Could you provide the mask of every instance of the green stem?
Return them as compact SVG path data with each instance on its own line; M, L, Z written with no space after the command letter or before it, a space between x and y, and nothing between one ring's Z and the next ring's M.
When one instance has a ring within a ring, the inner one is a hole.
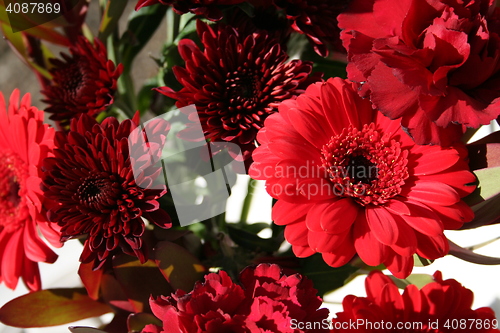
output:
M255 188L257 184L257 181L251 178L250 177L248 182L247 189L247 194L244 200L240 217L240 221L239 222L240 226L245 225L247 221L251 204L253 199L254 193Z
M175 39L179 34L180 31L181 15L174 13L172 28L173 34L173 41L175 41Z
M181 16L177 14L170 8L169 7L167 14L167 36L166 45L172 45L179 34L181 21Z
M137 102L133 82L131 77L129 68L125 68L117 81L117 90L118 96L117 96L114 104L124 112L129 118L133 117L137 108ZM119 37L117 31L115 30L112 35L111 33L106 40L108 53L108 58L116 64L120 63L118 47L119 41Z
M138 109L137 104L137 99L134 84L129 70L125 69L118 80L118 84L121 97L126 102L128 106L128 110L124 110L131 119ZM130 110L132 111L130 115ZM121 85L121 90L120 88Z

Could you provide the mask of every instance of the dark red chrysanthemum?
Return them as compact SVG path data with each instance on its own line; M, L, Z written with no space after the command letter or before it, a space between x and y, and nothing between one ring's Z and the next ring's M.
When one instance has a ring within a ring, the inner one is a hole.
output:
M117 81L123 68L120 63L116 68L112 61L107 59L107 52L103 43L96 38L93 45L83 37L79 37L76 43L70 48L71 56L61 52L62 59L51 59L50 63L54 66L50 71L52 79L49 85L45 86L42 92L47 98L42 101L49 105L45 111L51 113L50 119L58 121L65 125L73 118L78 115L84 113L94 117L114 102L114 94L117 88Z
M379 271L372 271L365 282L367 297L359 297L351 295L346 296L342 302L344 311L337 314L332 323L333 332L357 332L361 333L382 332L396 332L417 333L422 332L445 333L460 332L477 333L498 332L498 322L492 309L487 307L472 310L473 292L462 285L454 279L443 280L441 272L437 271L434 275L434 282L427 284L420 290L414 285L408 285L402 294L392 280Z
M321 298L317 296L310 280L298 274L288 276L283 274L278 265L261 264L255 268L247 267L240 275L241 286L234 283L228 275L223 271L206 275L203 283L198 282L190 293L179 290L171 296L150 300L152 311L163 323L163 327L152 325L146 326L142 333L189 333L200 332L215 333L224 332L245 333L256 332L279 333L313 333L328 332L327 328L308 329L304 330L294 327L294 323L311 322L323 323L328 316L328 309L318 309L322 303Z
M279 225L286 225L285 235L297 256L304 257L319 252L329 265L336 267L346 264L357 253L366 264L374 266L385 264L396 276L404 278L411 273L414 253L429 259L436 259L447 254L449 247L442 230L459 228L473 217L472 210L460 199L473 191L475 187L466 185L475 182L475 177L468 169L465 146L457 145L448 149L437 146L417 146L402 129L398 121L393 121L372 109L369 101L358 96L355 85L337 78L312 85L296 99L283 102L279 107L279 112L268 117L257 138L262 145L255 150L249 174L256 179L265 179L268 193L278 200L273 209L273 221Z
M263 31L267 32L272 37L273 37L285 48L290 35L292 31L287 19L271 2L267 2L264 4L255 4L254 11L252 16L237 7L225 16L225 22L229 25L235 28L240 36L246 36Z
M314 46L315 51L322 56L328 56L328 48L333 46L338 50L342 49L340 41L340 30L337 25L336 16L345 9L351 0L273 0L276 6L285 10L287 18L291 21L291 25L294 30L300 33L305 34Z
M39 290L41 285L38 262L54 262L57 256L45 243L41 238L39 231L55 246L60 246L59 240L60 234L52 228L46 219L43 204L45 200L40 188L41 182L41 174L40 167L44 158L51 156L54 145L54 130L43 123L44 113L31 105L30 95L26 94L19 103L20 93L16 89L10 97L9 105L7 107L2 93L0 93L0 282L4 282L8 288L15 289L20 277L30 290Z
M231 5L245 2L245 0L139 0L134 10L139 10L140 8L157 4L167 5L171 5L177 14L181 15L190 12L197 15L203 16L212 21L219 21L223 16L221 9L217 5Z
M184 87L178 93L167 87L158 88L158 91L177 100L176 107L183 107L192 104L196 105L199 118L206 140L231 142L240 146L244 157L248 159L255 146L256 132L261 128L266 117L276 111L280 102L302 93L309 84L318 80L318 76L310 77L312 63L296 60L288 61L288 56L276 40L271 38L264 31L247 36L241 36L234 28L220 25L211 27L199 20L197 29L205 49L201 51L193 40L187 39L179 41L179 51L186 64L185 68L177 66L173 69L177 79ZM190 129L196 129L196 127L189 127L184 132L186 139L193 139Z
M142 131L134 131L138 125L138 115L132 120L126 120L119 124L115 118L108 117L99 125L93 118L83 115L73 120L68 133L58 132L56 136L56 148L53 157L44 160L44 194L55 202L49 211L49 219L61 227L62 241L77 237L87 236L80 259L82 263L94 262L94 269L99 268L116 253L122 252L139 258L142 263L147 259L147 254L141 238L145 230L145 219L163 228L169 228L171 224L169 215L159 207L158 199L166 193L165 185L160 189L150 187L161 170L150 165L149 148L153 139L157 147L162 147L170 124L160 120L146 129L148 134L148 145L138 134Z
M348 52L349 65L347 69L349 79L362 83L361 93L369 96L374 106L391 119L401 119L401 123L418 144L433 144L448 145L460 139L465 126L476 128L500 116L500 10L492 0L400 0L395 8L393 0L354 0L347 11L338 17L339 25L343 30L341 37Z

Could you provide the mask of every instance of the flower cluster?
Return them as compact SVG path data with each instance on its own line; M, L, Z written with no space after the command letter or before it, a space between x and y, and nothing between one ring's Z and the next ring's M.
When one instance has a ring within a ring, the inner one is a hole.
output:
M206 275L204 283L197 283L190 293L179 290L171 296L151 299L152 312L164 323L162 328L152 325L147 326L141 333L177 332L181 333L200 332L242 332L309 333L329 332L325 330L297 330L290 327L290 323L293 319L298 322L321 322L328 317L328 309L318 309L321 305L321 299L317 296L310 280L297 274L288 276L283 274L277 265L261 264L255 268L249 267L242 271L240 277L241 286L233 282L226 272L222 271Z
M498 94L499 58L499 10L492 1L477 0L469 1L429 1L405 0L400 2L396 11L387 10L393 5L391 1L373 1L355 0L347 11L339 16L339 27L343 29L342 38L348 53L348 73L351 80L364 83L362 87L363 93L370 96L371 102L385 115L393 119L401 119L401 124L418 144L430 143L448 145L460 139L463 130L461 125L475 128L488 123L500 115Z
M407 285L401 295L396 285L391 279L379 271L372 271L365 281L367 297L359 297L352 295L346 296L342 303L344 311L337 313L332 325L336 332L372 332L381 329L385 332L453 332L467 331L472 333L487 332L499 332L497 321L491 308L480 308L472 311L473 293L454 279L443 280L441 272L437 271L433 274L434 282L427 284L419 290L415 285ZM350 323L356 323L354 330L350 328Z

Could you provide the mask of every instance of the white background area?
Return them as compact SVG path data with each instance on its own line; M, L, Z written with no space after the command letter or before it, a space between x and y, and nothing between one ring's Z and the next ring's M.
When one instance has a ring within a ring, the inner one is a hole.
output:
M436 270L440 270L443 274L444 279L452 278L473 291L475 295L473 309L489 305L493 308L498 319L500 316L500 266L488 266L469 263L448 255L437 260L428 267L415 267L412 273L423 273L432 275ZM60 256L57 262L53 264L41 264L42 284L44 289L49 288L76 287L81 285L77 272L79 265L78 260L82 247L78 241L74 240L66 243L63 248L55 250ZM445 232L448 238L461 246L470 246L490 240L500 236L500 225L494 225L466 231L449 231ZM364 285L365 275L356 278L345 286L324 297L324 306L330 309L332 317L336 312L342 311L341 301L346 295L351 294L359 296L366 296ZM255 191L248 219L251 222L271 222L271 198L265 190L264 181L259 181ZM236 222L239 218L242 203L246 193L248 176L239 175L227 205L227 220ZM102 318L86 320L79 322L58 327L24 329L9 327L0 324L0 333L43 332L49 333L69 332L67 326L88 326L97 327L101 324L110 320L111 316L107 315ZM4 304L10 300L27 292L21 281L15 291L7 289L4 285L0 285L0 305ZM495 257L500 257L500 240L475 251L479 253ZM482 136L493 130L497 130L498 126L492 128L486 127L477 136ZM260 236L269 237L270 231L266 236L265 230Z

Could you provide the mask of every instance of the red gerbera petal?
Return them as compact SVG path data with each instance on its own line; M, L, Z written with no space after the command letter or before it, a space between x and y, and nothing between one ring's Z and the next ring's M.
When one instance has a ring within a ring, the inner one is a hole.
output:
M7 108L2 94L0 92L0 281L4 281L7 287L14 289L20 277L30 290L38 290L41 286L40 277L38 269L38 262L54 262L57 256L40 237L39 230L55 246L60 246L58 232L47 226L44 207L45 199L40 190L41 182L41 164L43 159L52 155L52 150L54 146L54 130L43 123L44 112L30 105L30 94L25 95L19 103L20 93L16 89L12 94Z

